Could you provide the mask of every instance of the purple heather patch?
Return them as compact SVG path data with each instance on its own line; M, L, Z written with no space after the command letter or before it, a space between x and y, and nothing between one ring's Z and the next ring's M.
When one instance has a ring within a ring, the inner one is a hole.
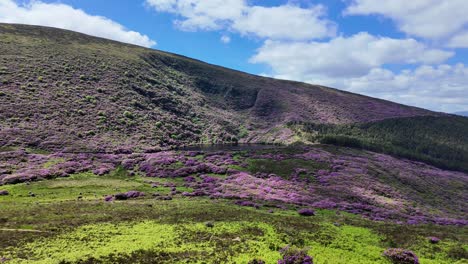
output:
M287 246L280 250L280 252L283 257L276 263L281 264L313 264L313 258L307 254L307 249L298 249L293 247Z
M385 250L383 254L386 257L396 264L419 264L419 260L415 253L411 251L400 248L390 248L386 250Z
M440 238L436 237L429 237L428 239L430 243L435 244L439 243L440 242Z
M114 198L114 196L112 195L108 195L104 197L104 201L109 202L113 200Z
M315 215L315 211L311 209L307 208L303 208L303 209L298 210L298 214L304 216L313 216Z

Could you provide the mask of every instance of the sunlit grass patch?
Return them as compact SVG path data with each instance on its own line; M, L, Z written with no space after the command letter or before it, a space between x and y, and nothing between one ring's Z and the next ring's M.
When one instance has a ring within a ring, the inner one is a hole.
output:
M324 163L320 163L313 161L309 160L295 159L278 160L268 159L248 159L249 166L248 166L247 170L253 173L259 172L271 174L271 173L287 178L298 169L303 168L315 171L320 169L324 169L328 168L328 165Z
M137 223L105 224L87 225L70 232L48 239L40 239L22 246L14 251L16 255L9 256L16 258L10 263L57 263L61 261L67 261L71 263L91 259L108 263L113 259L120 258L121 263L132 263L132 253L145 251L152 252L153 261L160 263L171 263L169 256L180 255L194 263L247 263L250 259L259 258L273 264L280 258L279 249L285 246L289 242L284 238L285 234L280 232L272 225L260 222L216 222L212 228L202 223L188 224L161 224L154 221L144 221ZM312 240L305 240L305 246L311 247L310 254L315 255L316 263L388 263L380 256L383 248L378 246L379 242L379 237L366 229L353 227L336 227L336 235L329 245Z
M35 182L3 186L2 189L8 190L11 195L5 196L0 196L0 201L9 202L39 202L67 200L77 200L75 199L90 200L101 199L104 195L133 190L150 192L152 190L149 184L143 182L142 178L136 177L119 178L111 175L102 176L98 176L91 173L80 173L69 177Z
M65 162L65 159L63 158L51 158L53 159L49 159L46 163L43 164L43 168L50 168L54 166L55 165Z

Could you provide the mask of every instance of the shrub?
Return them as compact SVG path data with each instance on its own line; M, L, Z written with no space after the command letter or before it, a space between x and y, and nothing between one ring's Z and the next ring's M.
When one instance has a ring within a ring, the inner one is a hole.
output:
M429 237L428 239L430 243L435 244L439 243L440 239L441 238L435 237Z
M390 248L386 250L385 250L383 254L386 257L390 259L393 263L398 264L419 264L419 262L418 258L414 252L400 248Z
M87 97L86 95L84 99L88 102L90 103L94 103L96 102L96 98L94 96L87 95Z
M134 117L133 113L132 113L128 111L124 111L123 115L125 115L123 116L129 119L134 119Z
M117 193L119 194L115 194L114 196L116 200L127 200L128 198L126 194L127 193Z
M303 216L313 216L315 215L315 211L311 209L307 208L304 208L299 210L298 209L298 213Z
M136 198L141 197L145 195L143 192L137 191L129 191L125 193L128 199L129 198Z
M280 252L283 256L283 258L279 260L278 259L278 264L313 264L313 258L307 254L307 249L300 249L293 247L286 246L286 247L280 250Z
M0 190L0 196L4 196L9 195L9 192L6 190Z
M108 195L104 197L104 200L107 202L112 201L114 197L115 196L109 195Z

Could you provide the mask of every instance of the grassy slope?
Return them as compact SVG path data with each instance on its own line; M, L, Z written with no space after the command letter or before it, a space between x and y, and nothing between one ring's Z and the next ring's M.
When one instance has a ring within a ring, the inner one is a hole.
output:
M202 142L257 141L268 141L289 142L294 136L284 125L290 121L297 121L339 124L377 120L394 117L421 115L438 115L432 112L323 87L294 82L277 80L255 76L211 65L184 57L57 29L33 26L0 24L0 146L23 145L46 149L79 149L107 150L126 149L139 150Z
M200 198L176 198L171 201L157 201L149 197L133 200L107 203L102 200L103 194L132 189L149 191L142 177L130 178L115 173L107 176L97 177L91 174L83 174L61 179L9 186L12 196L0 197L2 213L0 225L0 256L12 259L8 263L82 263L155 263L171 263L189 261L199 263L244 263L255 257L264 259L269 263L275 263L280 256L278 250L287 244L310 248L308 253L314 256L314 263L389 263L381 254L386 247L403 247L416 251L422 263L463 263L462 257L466 257L466 237L460 228L437 226L406 226L369 221L353 215L320 209L314 217L301 217L293 210L274 209L272 214L268 208L257 209L234 206L230 202ZM425 237L430 235L441 237L443 242L431 245ZM206 221L214 222L214 228L204 226ZM84 200L75 200L81 192ZM36 193L37 197L29 197L28 192Z

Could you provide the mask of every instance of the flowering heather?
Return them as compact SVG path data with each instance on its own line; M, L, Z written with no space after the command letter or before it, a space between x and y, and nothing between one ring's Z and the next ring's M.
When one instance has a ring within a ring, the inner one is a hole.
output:
M0 190L0 196L4 196L9 195L9 192L6 190Z
M109 202L113 200L114 198L114 196L110 195L108 195L104 197L104 201Z
M431 244L436 244L440 242L440 238L436 237L429 237L428 239Z
M129 198L126 193L118 193L114 195L115 200L127 200Z
M125 193L128 198L136 198L141 197L146 195L142 192L136 191L129 191Z
M282 259L278 260L277 264L313 264L313 258L307 254L307 250L305 249L298 249L294 247L286 246L286 247L280 250L280 252L283 256Z
M411 251L399 248L390 248L386 250L385 250L383 254L386 257L396 264L419 264L419 260L415 253Z
M314 209L333 209L361 215L372 220L413 224L468 225L466 207L464 203L468 198L462 187L468 183L468 174L438 169L423 163L399 159L386 155L363 151L359 152L344 149L333 152L321 147L299 147L293 151L285 152L280 150L245 151L234 160L234 152L225 152L203 153L202 157L195 159L192 151L163 151L156 153L116 154L80 154L66 153L32 154L22 150L0 152L0 184L6 184L68 176L77 172L91 171L98 175L106 175L120 166L132 170L127 174L132 175L137 172L150 177L168 178L183 177L183 186L194 190L188 191L171 190L173 195L183 192L183 196L208 196L216 199L220 198L251 201L255 204L274 203L292 204L300 207ZM163 184L148 180L148 184L156 188L161 185L168 188L179 187L170 181ZM245 169L236 165L235 169L228 168L234 164L246 164ZM429 193L438 199L427 199L424 193ZM224 177L215 177L207 174L220 174Z
M315 211L311 209L307 208L303 208L303 209L298 210L298 214L304 216L313 216L315 215Z

